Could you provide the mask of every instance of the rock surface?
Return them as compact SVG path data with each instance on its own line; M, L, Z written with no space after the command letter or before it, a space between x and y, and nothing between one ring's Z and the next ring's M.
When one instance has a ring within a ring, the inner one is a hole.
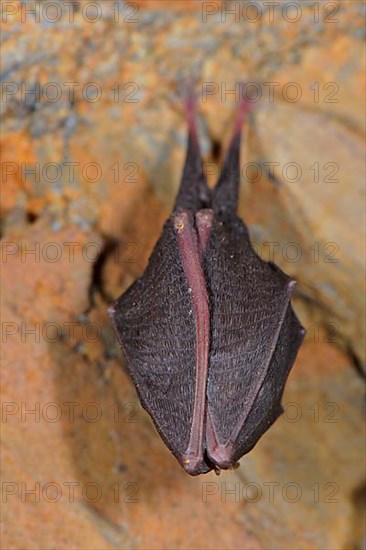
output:
M363 388L360 372L364 358L364 242L359 230L363 223L364 168L362 142L364 127L363 4L354 2L256 4L241 2L86 2L7 2L3 2L2 171L2 369L3 511L2 544L4 548L211 548L331 548L361 548L364 487L361 465L364 455L362 443ZM229 137L241 81L250 82L260 97L244 130L240 213L246 221L258 253L273 260L298 280L295 307L308 333L284 394L285 413L235 471L196 478L186 476L160 440L121 367L121 358L105 309L141 273L172 204L179 183L186 144L186 127L181 106L182 86L193 78L200 99L199 133L209 181L213 184L220 167L211 150L212 141L222 153Z

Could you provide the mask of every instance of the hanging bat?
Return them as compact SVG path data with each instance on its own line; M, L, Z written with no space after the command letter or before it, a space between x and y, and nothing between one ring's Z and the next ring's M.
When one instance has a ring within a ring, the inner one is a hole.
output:
M251 104L245 101L240 104L232 138L218 182L212 190L208 187L204 174L197 133L194 99L187 99L188 147L181 183L173 210L151 255L146 271L109 309L109 314L126 359L126 365L135 385L143 407L147 410L163 440L187 473L194 475L236 467L240 458L251 450L259 439L283 411L281 401L285 383L305 333L290 304L290 298L296 283L275 265L259 258L252 248L246 226L236 214L240 175L240 151L241 127Z

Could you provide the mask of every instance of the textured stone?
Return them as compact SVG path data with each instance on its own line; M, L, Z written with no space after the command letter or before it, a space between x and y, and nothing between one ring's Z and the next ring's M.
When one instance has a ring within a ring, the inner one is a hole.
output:
M2 358L3 416L3 482L12 483L3 506L2 545L7 548L359 548L362 535L363 486L361 465L361 383L352 363L364 360L363 241L361 234L364 169L361 163L364 122L363 9L361 2L301 3L301 18L280 3L272 13L260 3L259 20L248 3L136 1L132 3L100 2L98 12L85 0L73 2L72 16L62 0L58 1L62 15L51 23L41 12L47 2L37 2L40 20L26 12L34 3L3 2L2 145ZM194 479L188 478L161 442L124 372L106 308L142 271L175 197L185 156L186 130L181 100L185 84L193 79L199 96L199 133L209 181L213 184L220 168L211 151L211 140L224 152L235 111L239 81L258 82L262 94L244 131L240 212L247 222L258 253L268 259L272 242L275 261L299 281L294 305L309 333L284 393L287 412L242 462L240 470ZM301 180L292 183L293 171L282 172L290 161L301 167ZM63 492L54 504L52 486L42 495L45 483L56 482ZM40 483L40 503L23 493L29 489ZM327 422L328 403L337 405L336 423ZM277 162L272 180L265 172L265 162ZM336 503L326 502L334 487L325 484L337 483ZM40 422L23 410L38 407ZM302 492L299 502L290 502L298 485ZM268 499L269 483L275 481L273 503ZM76 482L74 503L69 497L70 482ZM93 487L103 491L93 503ZM61 417L56 423L49 419L61 409ZM75 418L70 418L70 402L75 403ZM54 1L47 18L57 15ZM291 259L300 246L301 255L296 262ZM256 483L263 491L256 503ZM292 95L300 88L301 95L295 103ZM332 167L333 161L340 170L332 177ZM289 421L300 410L299 422ZM319 182L313 179L319 162ZM272 99L267 81L275 87ZM334 250L337 263L328 262ZM339 249L325 248L332 241ZM83 495L88 483L96 484ZM319 502L313 502L319 487Z
M364 386L362 380L356 376L349 362L334 346L324 343L325 333L321 333L319 342L312 341L314 336L309 334L288 381L283 400L285 413L256 447L242 462L242 467L237 471L241 489L251 502L247 509L248 515L257 526L254 530L263 548L361 548L363 536L352 527L362 520L363 511L355 497L363 488L359 470L353 466L363 461L364 451ZM267 528L261 530L264 521Z
M363 358L365 337L364 304L360 297L364 292L363 238L357 238L358 228L364 216L363 207L365 189L363 183L365 176L363 148L356 134L320 113L310 113L285 105L274 105L257 112L255 123L259 145L254 154L248 153L252 160L265 171L264 163L273 162L273 172L277 186L271 190L274 184L264 177L255 181L256 173L252 174L243 204L244 217L246 209L245 203L259 205L254 209L248 207L254 227L253 238L260 246L260 250L269 252L269 245L263 246L263 242L272 242L275 261L298 280L300 291L318 303L323 310L323 323L336 325L337 340L347 347L351 345L358 357ZM298 143L306 143L306 147L299 148ZM267 200L275 204L264 204ZM270 216L271 224L266 223Z

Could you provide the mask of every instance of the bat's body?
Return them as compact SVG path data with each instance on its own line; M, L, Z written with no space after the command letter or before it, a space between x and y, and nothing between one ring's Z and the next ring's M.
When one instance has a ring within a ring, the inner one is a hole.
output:
M239 181L240 130L248 105L243 101L222 173L215 188L210 192L204 176L192 105L188 108L189 138L187 156L181 184L174 209L152 254L145 272L109 310L116 331L127 360L127 367L135 384L143 405L150 414L161 436L186 471L192 475L233 467L244 454L251 450L260 437L283 411L280 402L286 380L305 332L292 310L290 299L295 282L274 265L263 261L253 251L245 225L236 215Z

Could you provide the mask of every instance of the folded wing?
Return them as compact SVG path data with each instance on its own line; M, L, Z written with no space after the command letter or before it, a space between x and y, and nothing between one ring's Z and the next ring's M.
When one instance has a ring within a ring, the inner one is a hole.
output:
M187 448L190 436L194 403L196 354L195 337L195 327L192 315L192 301L187 282L182 269L176 242L176 236L170 219L165 225L163 232L152 254L145 272L114 305L110 312L115 329L126 358L126 366L134 382L143 406L148 411L164 441L179 460ZM205 465L200 474L212 468Z
M251 247L246 227L235 214L227 214L220 221L220 214L216 217L205 255L204 268L210 299L212 331L207 392L210 425L207 440L208 454L212 461L219 466L225 467L250 449L280 413L280 400L284 385L302 339L302 328L291 309L289 302L294 282L280 270L261 260Z

